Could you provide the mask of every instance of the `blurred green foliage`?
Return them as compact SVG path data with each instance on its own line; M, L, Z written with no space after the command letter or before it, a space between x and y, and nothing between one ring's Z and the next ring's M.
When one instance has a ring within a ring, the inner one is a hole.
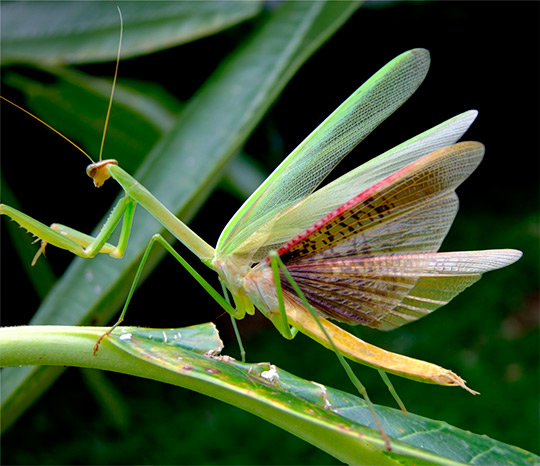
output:
M538 302L539 213L538 198L538 85L539 79L538 2L496 2L487 6L480 2L404 3L360 9L296 75L243 149L268 172L372 73L396 55L415 46L430 49L433 65L426 81L414 97L345 160L339 174L402 141L462 111L477 107L481 114L465 138L484 142L488 151L478 171L457 190L462 206L443 249L456 250L513 247L525 252L518 264L492 273L430 317L388 334L357 328L360 337L389 350L436 363L455 371L483 395L474 397L461 390L425 385L398 378L392 379L409 410L538 453ZM129 427L123 428L98 403L79 372L69 369L55 384L3 437L3 462L7 464L143 463L226 464L329 464L336 461L315 448L249 414L197 394L146 381L107 373L125 404ZM79 168L80 160L61 139L9 108L2 119L3 174L27 213L46 222L58 221L90 232L112 202L116 187L97 195ZM227 54L237 48L260 23L253 20L188 44L121 62L119 83L146 83L127 86L142 93L169 93L179 100L188 100ZM171 258L166 258L138 291L127 317L128 324L158 327L178 327L209 320L215 320L225 340L225 353L235 356L235 342L226 317L192 282ZM239 323L250 361L269 361L299 376L349 391L353 390L333 354L300 335L292 341L284 341L264 318L257 314ZM27 324L40 299L29 291L28 278L3 233L2 264L2 325ZM242 200L219 188L200 209L191 226L212 245ZM393 404L376 372L357 365L356 371L376 404ZM50 75L11 64L3 68L3 78L16 73L50 81ZM57 276L71 259L67 253L50 250L47 257ZM110 78L114 67L109 63L77 67L89 75ZM175 115L179 108L158 108L165 129L169 113ZM74 108L72 118L83 119L93 109ZM140 136L135 128L130 135L131 120L124 131L131 143ZM111 120L111 131L127 123ZM90 130L90 121L80 131Z

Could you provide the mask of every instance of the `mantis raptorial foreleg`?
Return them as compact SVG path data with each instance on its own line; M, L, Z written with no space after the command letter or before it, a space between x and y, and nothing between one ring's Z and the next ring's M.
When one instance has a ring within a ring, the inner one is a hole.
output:
M95 238L63 225L55 224L48 226L11 207L0 203L0 214L6 215L42 241L42 246L35 257L34 262L44 250L45 245L50 244L84 258L91 258L100 253L107 254L115 258L122 258L127 246L136 203L133 199L126 195L118 201L107 220ZM118 244L114 246L106 242L116 228L123 216L123 221Z

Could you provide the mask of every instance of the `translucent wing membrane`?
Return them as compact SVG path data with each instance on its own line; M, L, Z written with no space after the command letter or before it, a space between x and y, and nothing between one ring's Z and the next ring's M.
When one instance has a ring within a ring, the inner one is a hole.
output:
M356 252L366 256L395 252L401 250L437 250L457 211L457 201L454 191L461 182L468 177L481 161L484 150L480 143L464 142L445 148L423 157L382 180L356 196L322 218L302 233L277 250L286 265L299 260L319 260L325 257L344 257ZM422 228L422 221L427 219L426 229Z
M447 234L458 210L458 199L454 192L433 197L424 201L420 201L393 213L381 217L379 222L359 228L358 233L343 241L335 243L330 247L308 257L302 257L303 260L320 260L324 258L346 257L360 253L372 256L386 254L421 252L436 252Z
M384 67L370 79L350 97L298 146L251 196L231 220L222 233L216 249L218 255L237 254L240 248L243 255L253 256L262 244L268 241L268 230L261 230L261 226L270 221L295 205L313 191L336 165L345 156L380 123L392 113L413 94L425 77L429 66L429 53L422 49L414 49L399 56ZM249 239L250 245L248 249L243 243Z
M326 260L315 262L297 263L286 266L310 303L323 315L352 325L359 324L383 330L390 330L424 316L447 303L463 290L477 281L482 273L509 265L521 257L521 252L513 250L491 250L445 253L415 254L405 254L374 257L364 257L358 256L346 259ZM286 280L282 280L283 288L289 299L298 299Z
M341 159L412 94L425 77L429 63L429 53L418 48L402 54L379 71L348 99L293 151L244 204L227 225L218 242L214 264L232 291L236 301L243 299L243 292L271 319L276 311L274 280L269 273L270 261L267 252L275 250L309 302L323 316L351 324L361 324L379 329L388 330L418 319L450 301L455 296L479 279L482 273L508 265L521 258L521 252L513 250L437 253L457 213L458 199L455 190L477 167L484 153L482 144L474 142L457 143L476 117L477 111L465 112L391 149L316 191L317 187ZM289 313L294 306L303 304L282 272L281 280L285 301L289 303L288 316L312 337L316 332L304 322L303 314Z
M481 273L507 265L520 257L522 253L510 250L436 254L457 212L458 202L454 190L480 163L484 151L481 143L465 142L438 150L419 159L385 178L325 216L302 233L277 250L281 258L311 304L325 316L351 324L361 324L380 329L390 329L419 318L445 304L460 292L480 278ZM291 298L295 295L289 283L283 279L281 284Z
M352 198L388 176L421 157L457 142L467 130L477 116L477 111L468 111L453 118L405 142L373 159L318 190L286 211L280 213L273 219L262 218L257 224L257 234L247 239L234 253L238 255L253 253L253 261L258 262L266 257L269 250L277 249L289 240L305 230L329 212L334 210ZM457 206L453 213L454 217L457 210ZM453 221L453 215L448 222Z

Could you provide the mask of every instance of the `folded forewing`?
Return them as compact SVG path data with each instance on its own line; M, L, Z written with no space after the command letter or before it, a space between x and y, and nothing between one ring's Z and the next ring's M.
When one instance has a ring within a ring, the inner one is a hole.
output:
M452 195L457 186L471 174L481 160L484 150L480 143L464 142L445 148L423 157L389 176L344 204L324 217L277 250L286 265L299 261L314 260L324 256L343 256L343 250L367 256L382 252L402 249L403 236L410 234L410 230L414 229L414 236L408 243L414 242L419 248L424 238L430 244L440 243L452 220L457 208L455 199ZM435 217L428 220L430 227L423 230L419 222L426 216L426 212ZM416 211L423 218L413 219ZM437 230L436 223L441 222L441 227Z
M429 53L422 49L414 49L403 54L394 59L373 76L339 107L294 150L250 197L233 217L222 233L216 249L218 254L233 254L244 241L256 233L261 217L272 218L302 200L314 190L341 159L376 127L413 94L423 80L429 67Z
M264 259L270 249L277 249L289 240L299 234L327 214L378 182L416 160L439 149L453 144L460 139L477 115L477 111L468 111L444 122L414 137L373 159L330 183L288 209L281 211L277 215L271 212L255 221L251 225L255 233L244 241L234 252L239 255L252 254L254 263Z

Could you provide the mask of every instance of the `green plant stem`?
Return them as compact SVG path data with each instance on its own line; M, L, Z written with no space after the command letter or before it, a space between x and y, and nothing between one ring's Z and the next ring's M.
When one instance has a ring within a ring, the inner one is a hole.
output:
M253 414L293 434L327 452L347 464L370 465L429 465L456 466L464 463L495 464L498 458L505 457L513 464L538 464L538 457L517 448L455 428L444 423L383 407L377 407L377 411L384 416L385 429L392 433L392 452L385 450L383 441L377 431L373 429L373 418L368 414L365 403L356 397L294 376L268 363L241 363L227 356L217 356L223 346L214 324L203 324L182 329L144 329L133 327L120 327L103 341L97 356L93 356L94 342L109 328L99 327L38 326L0 328L0 366L27 365L74 366L97 369L105 369L173 384L199 392L230 404ZM10 399L6 398L3 405L9 405ZM468 445L469 449L463 450L463 445Z
M379 464L396 464L380 455L380 447L376 447L368 441L369 434L351 432L345 436L338 430L327 429L322 425L314 424L309 417L293 415L285 410L276 409L266 400L245 397L241 388L224 382L218 377L213 377L203 380L189 376L191 371L184 375L164 369L142 359L137 358L117 347L108 338L102 341L97 355L93 357L93 348L97 339L110 328L106 327L43 326L18 327L0 328L0 366L42 365L63 366L73 366L106 370L147 378L187 388L236 406L260 417L313 444L344 462L350 464L370 464L363 461L366 455ZM122 333L124 327L118 327L114 333ZM375 437L371 442L380 443Z

